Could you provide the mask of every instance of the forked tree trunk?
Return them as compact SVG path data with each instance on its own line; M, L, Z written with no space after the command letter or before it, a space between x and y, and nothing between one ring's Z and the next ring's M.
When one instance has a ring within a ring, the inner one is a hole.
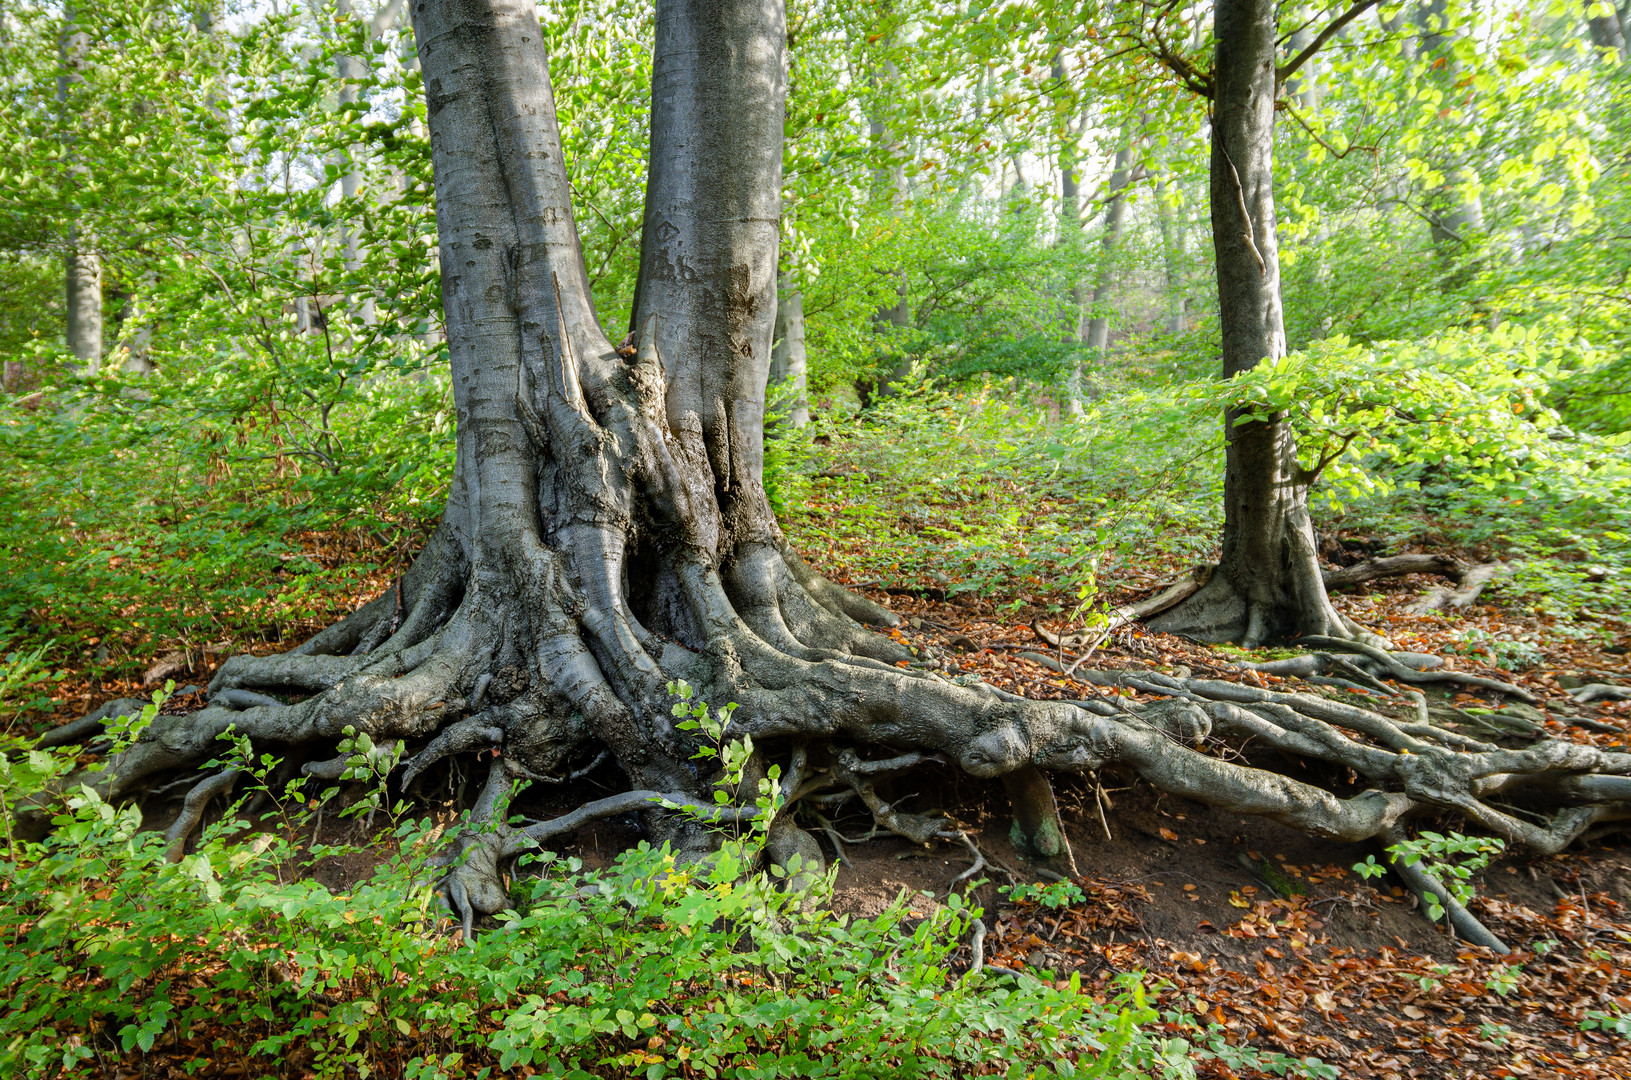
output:
M1216 7L1215 101L1211 136L1210 201L1219 295L1224 378L1286 355L1273 188L1274 105L1276 94L1276 5L1273 0L1220 0ZM1324 588L1307 506L1308 479L1297 463L1291 428L1282 417L1244 423L1236 410L1226 415L1225 525L1219 564L1209 581L1193 598L1151 621L1151 626L1211 641L1240 641L1253 646L1274 638L1310 634L1342 636L1354 631L1331 605Z

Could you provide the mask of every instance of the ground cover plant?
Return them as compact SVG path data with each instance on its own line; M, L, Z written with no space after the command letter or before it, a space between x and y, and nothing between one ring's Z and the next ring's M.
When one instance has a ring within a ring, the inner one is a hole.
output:
M9 828L22 800L74 765L70 755L32 751L5 765L4 972L13 989L0 1022L0 1066L17 1076L107 1076L120 1063L197 1075L441 1077L505 1073L569 1076L947 1076L958 1075L1187 1075L1191 1059L1243 1061L1301 1074L1326 1075L1316 1063L1206 1046L1204 1022L1170 1025L1176 1035L1144 1030L1154 1015L1135 976L1108 998L992 969L983 976L953 970L971 919L980 917L954 889L928 918L912 918L906 892L874 919L837 918L755 867L767 821L705 865L679 865L671 851L639 844L599 871L546 852L523 861L517 898L489 934L439 933L431 872L438 846L462 827L417 821L378 786L359 799L273 788L280 763L228 734L221 761L246 773L245 791L267 810L260 830L231 813L208 827L193 851L142 827L140 811L106 804L87 786L71 797L43 844L18 839ZM318 843L325 807L345 819L390 819L369 842ZM323 867L359 857L374 865L339 896L319 881ZM374 779L365 736L354 743L348 779ZM133 728L152 722L162 691Z

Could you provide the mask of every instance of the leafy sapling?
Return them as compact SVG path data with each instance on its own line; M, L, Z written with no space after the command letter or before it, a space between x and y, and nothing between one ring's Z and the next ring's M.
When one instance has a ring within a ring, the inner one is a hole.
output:
M1477 895L1470 879L1488 866L1491 856L1504 850L1505 843L1498 838L1470 837L1454 832L1446 834L1424 831L1418 837L1389 846L1386 851L1390 859L1411 867L1426 859L1427 868L1443 882L1455 900L1465 907ZM1368 856L1364 862L1354 864L1352 870L1362 878L1368 880L1381 877L1387 870L1374 856ZM1437 897L1429 893L1423 897L1429 919L1437 923L1445 916L1444 908Z
M1052 910L1058 910L1086 901L1086 894L1073 882L1062 881L1043 884L1022 883L1000 889L1015 903L1031 902Z
M377 811L384 807L394 829L409 808L404 800L390 806L387 796L387 781L401 760L403 750L401 741L393 740L376 744L367 732L359 732L350 724L341 729L345 737L338 744L339 753L349 755L339 779L361 782L367 786L363 796L350 806L341 811L341 816L366 815L364 827L370 829Z
M718 762L718 772L712 796L716 806L726 808L738 797L754 753L752 737L744 734L740 739L729 738L730 721L738 706L732 702L716 709L696 696L695 689L683 679L668 683L669 693L676 699L672 708L677 730L699 732L701 744L692 756L700 763ZM752 819L750 836L739 840L731 828L718 826L714 817L679 804L665 802L666 808L685 813L728 836L719 853L726 863L741 860L742 865L751 865L758 859L772 823L783 806L780 766L772 764L757 781L754 802L758 812Z
M107 756L112 758L122 753L135 743L153 722L163 704L175 690L174 680L166 680L162 689L154 691L148 704L144 705L139 714L110 717L104 724L105 737L109 740Z

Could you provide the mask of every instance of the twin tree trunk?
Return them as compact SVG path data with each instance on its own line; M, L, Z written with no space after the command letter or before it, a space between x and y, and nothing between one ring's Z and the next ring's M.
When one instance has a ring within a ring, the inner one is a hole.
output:
M1223 374L1226 378L1286 355L1273 183L1274 114L1277 91L1277 4L1272 0L1218 0L1215 11L1216 57L1211 131L1210 202L1219 296ZM1332 608L1324 587L1306 500L1310 478L1298 464L1291 428L1282 417L1246 422L1235 410L1226 415L1225 524L1220 561L1205 586L1189 600L1150 622L1153 627L1210 641L1238 641L1252 648L1272 639L1305 635L1350 636L1358 631Z

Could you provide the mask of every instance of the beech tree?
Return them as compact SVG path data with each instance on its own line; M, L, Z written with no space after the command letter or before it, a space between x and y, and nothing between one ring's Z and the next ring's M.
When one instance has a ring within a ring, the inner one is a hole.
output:
M103 354L103 328L102 265L94 234L78 219L69 224L64 248L65 312L65 341L68 351L81 362L84 375L95 375L100 368ZM65 10L60 46L61 72L58 78L57 101L66 116L75 88L84 81L82 73L90 46L89 36L75 23L72 8ZM69 185L81 186L87 171L84 165L77 162L72 142L68 140L63 153Z
M1270 0L1220 0L1215 9L1216 60L1211 75L1200 74L1176 53L1162 55L1212 101L1209 195L1218 286L1223 376L1228 378L1286 355L1273 183L1273 155L1276 102L1280 89L1330 37L1376 1L1362 0L1339 16L1283 66L1279 62L1278 6ZM1219 562L1198 592L1151 622L1157 628L1211 641L1236 641L1253 648L1273 639L1312 635L1374 639L1336 610L1326 594L1308 508L1308 490L1320 471L1299 465L1290 425L1280 416L1252 420L1246 410L1226 413L1225 523Z
M577 233L538 14L529 0L417 0L410 6L428 106L444 309L457 413L457 465L442 522L415 562L384 594L285 655L229 659L212 679L208 708L160 717L100 769L74 777L114 799L192 778L186 805L170 832L178 854L209 798L230 789L238 773L206 769L228 728L318 778L340 779L362 753L405 790L454 755L478 753L488 772L469 830L443 857L441 891L466 921L507 907L501 865L597 817L634 811L683 858L703 858L715 836L702 824L757 822L773 863L819 867L822 849L797 823L802 799L827 793L859 799L886 832L965 844L981 866L974 840L947 815L901 811L879 791L883 780L933 762L1006 783L1021 845L1037 856L1069 859L1047 773L1120 770L1170 792L1346 841L1394 837L1411 816L1452 812L1531 849L1553 852L1631 808L1631 756L1539 735L1516 750L1430 723L1424 702L1377 681L1403 717L1311 695L1150 673L1074 671L1086 683L1130 687L1159 699L1028 700L946 673L937 657L866 629L898 625L893 613L814 574L784 541L761 480L764 403L774 335L786 64L784 10L778 0L660 0L657 10L649 166L633 333L614 343L596 313ZM1273 0L1219 2L1212 188L1228 364L1246 367L1282 350L1269 170L1276 68ZM1222 568L1198 598L1219 627L1246 625L1246 637L1346 627L1319 589L1300 476L1281 423L1257 421L1231 429L1229 528ZM617 761L631 789L548 821L511 825L506 809L514 782L559 783L606 754ZM1205 751L1221 735L1358 774L1365 783L1329 789ZM739 742L745 787L725 791L710 737L673 722L679 683L708 703L737 705L716 737ZM1522 689L1464 674L1425 675L1366 645L1362 660L1405 682L1437 678L1524 698ZM1399 866L1413 886L1435 895L1474 941L1490 937L1421 866ZM52 745L90 737L130 702L117 702L46 737Z

